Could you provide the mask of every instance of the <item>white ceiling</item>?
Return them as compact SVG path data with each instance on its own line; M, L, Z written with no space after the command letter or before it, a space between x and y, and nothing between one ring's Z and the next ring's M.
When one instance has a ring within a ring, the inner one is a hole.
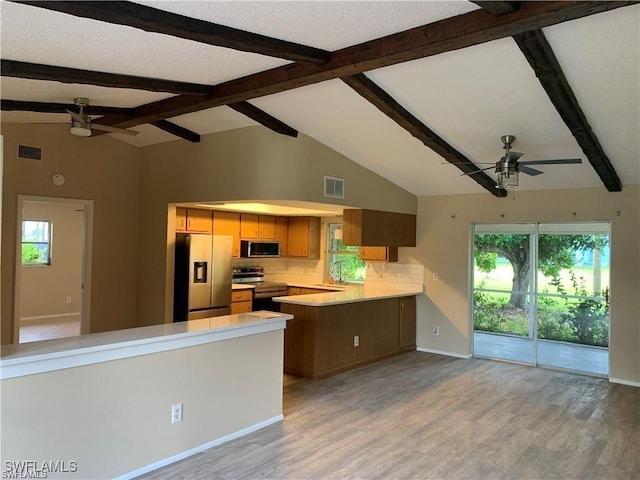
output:
M509 38L365 73L415 116L474 162L495 162L503 152L500 135L516 134L514 150L526 153L522 160L582 157L583 165L538 167L546 174L533 177L521 175L520 190L603 186L547 96L515 42ZM2 1L0 5L1 29L1 57L6 59L207 84L215 84L288 63L284 60L217 47ZM640 5L633 5L543 29L587 118L623 184L640 184ZM252 100L252 104L417 195L487 192L393 122L338 79L330 81ZM477 9L477 5L464 1L433 2L373 1L274 1L138 1L149 6L331 51ZM70 103L74 97L87 96L94 105L133 107L173 96L169 94L2 77L1 99ZM253 125L254 121L224 106L168 119L201 135ZM113 136L140 147L168 141L176 141L176 137L149 125L133 127L142 133L138 137ZM2 111L2 122L68 122L68 115Z

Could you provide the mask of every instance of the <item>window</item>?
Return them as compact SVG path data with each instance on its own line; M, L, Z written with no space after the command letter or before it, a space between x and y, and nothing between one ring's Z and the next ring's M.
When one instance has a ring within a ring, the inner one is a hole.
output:
M332 278L334 282L339 283L347 282L352 283L365 281L366 273L366 263L359 258L359 246L350 246L344 245L340 234L336 235L338 229L342 234L342 224L329 224L327 248L328 252L327 257L328 264L327 265L328 277Z
M23 220L22 225L22 251L21 256L23 265L51 265L51 222L45 221Z

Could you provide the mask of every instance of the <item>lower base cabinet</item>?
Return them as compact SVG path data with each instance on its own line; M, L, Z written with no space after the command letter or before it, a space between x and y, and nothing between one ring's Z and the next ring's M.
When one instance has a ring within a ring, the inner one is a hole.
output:
M316 307L282 303L281 312L292 314L294 319L288 321L285 334L284 373L315 379L324 378L354 368L415 349L415 297L405 297Z
M237 290L232 292L231 314L247 313L252 311L252 291L248 289L246 290Z

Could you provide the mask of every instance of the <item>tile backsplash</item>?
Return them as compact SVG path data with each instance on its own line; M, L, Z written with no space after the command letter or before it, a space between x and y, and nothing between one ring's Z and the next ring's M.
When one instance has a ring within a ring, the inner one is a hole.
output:
M310 283L320 283L324 281L323 274L323 260L291 259L293 258L277 258L251 259L241 258L233 260L233 266L250 266L259 265L265 267L265 280ZM424 285L424 266L419 264L410 264L375 262L367 262L366 279L366 285L372 285L409 284Z

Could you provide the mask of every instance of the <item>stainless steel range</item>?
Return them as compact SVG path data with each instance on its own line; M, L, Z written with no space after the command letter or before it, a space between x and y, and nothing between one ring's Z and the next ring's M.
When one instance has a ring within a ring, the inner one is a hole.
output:
M233 267L233 283L239 284L254 285L253 310L263 310L280 311L280 304L272 300L273 297L284 296L288 295L288 287L286 283L282 282L272 282L264 281L264 268L260 266L247 266L243 267Z

